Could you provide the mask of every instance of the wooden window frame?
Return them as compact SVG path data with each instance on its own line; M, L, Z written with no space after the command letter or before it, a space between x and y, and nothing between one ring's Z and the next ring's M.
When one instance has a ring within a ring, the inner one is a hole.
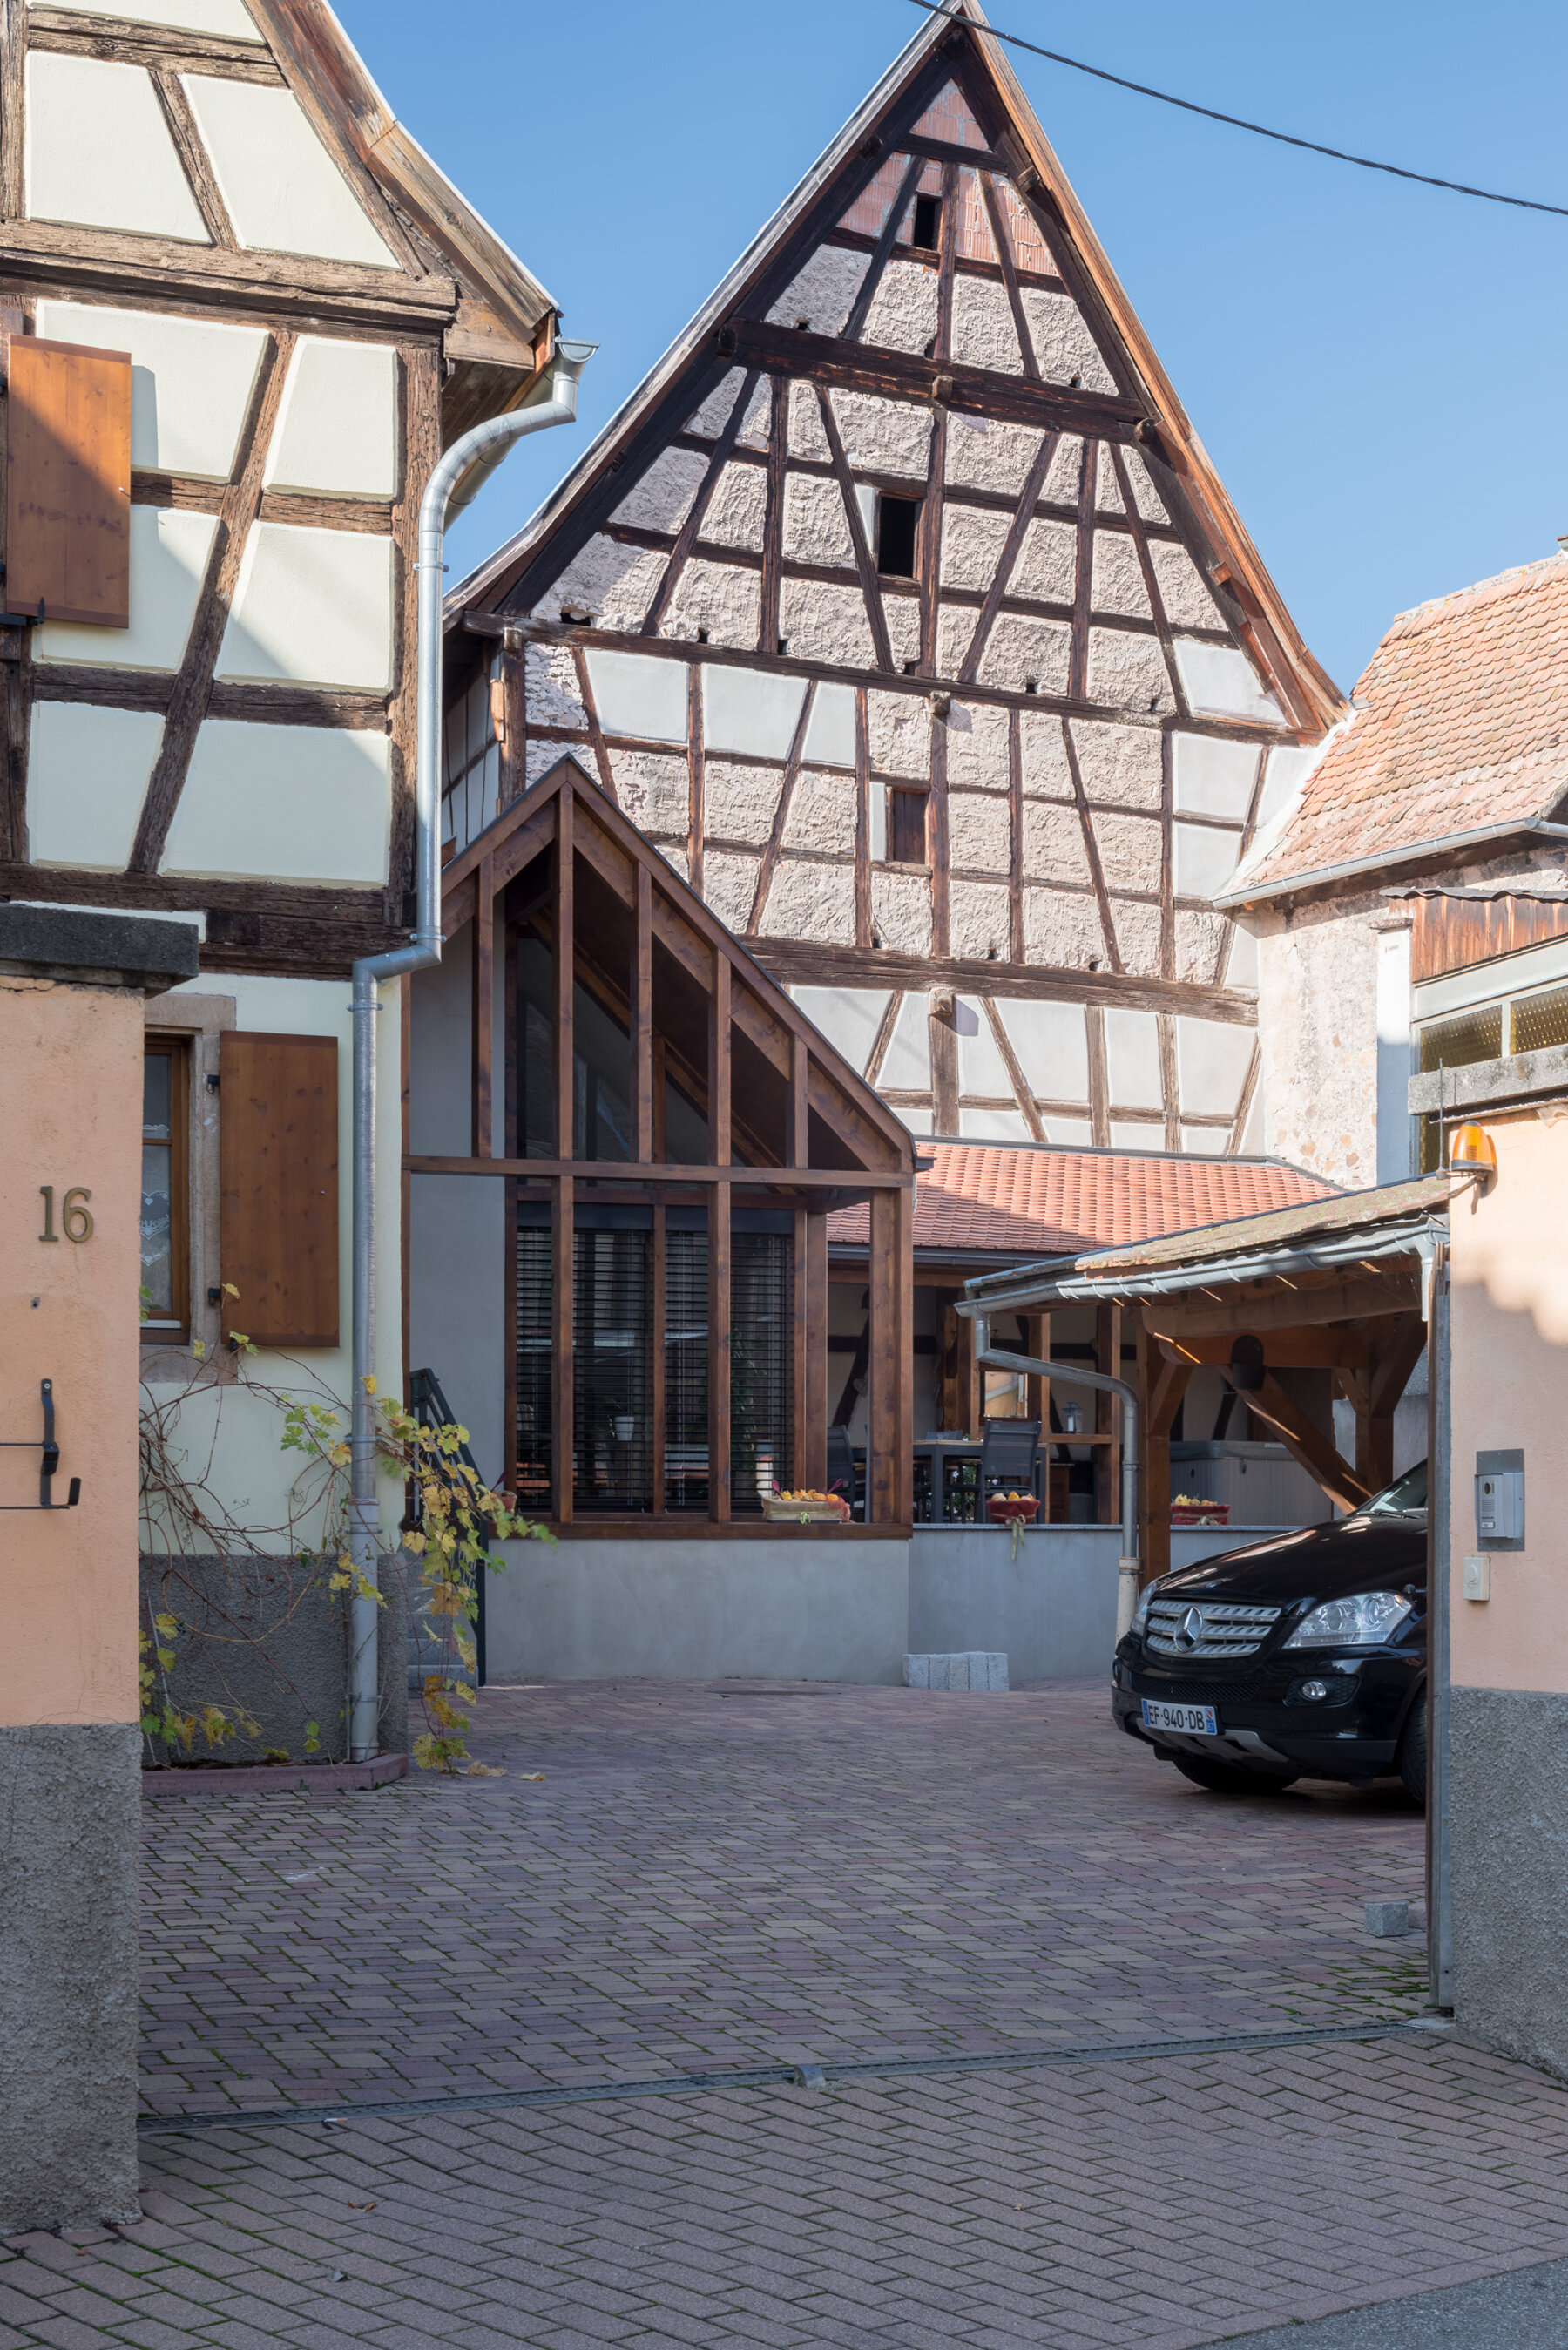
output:
M929 788L922 784L900 784L887 785L886 864L905 870L929 870L931 863L931 850L929 836ZM900 798L919 801L921 805L920 824L922 853L919 860L901 858L895 854L898 829L895 820L895 805Z
M170 1163L171 1312L168 1317L141 1325L142 1346L187 1346L191 1336L192 1267L192 1201L190 1127L191 1055L186 1040L167 1035L145 1036L143 1060L166 1059L170 1065ZM148 1136L144 1119L141 1142L162 1138Z
M237 1004L233 996L174 992L149 1000L144 1014L148 1044L166 1039L178 1044L185 1053L188 1078L187 1143L190 1285L188 1320L183 1340L167 1324L144 1333L140 1371L145 1379L182 1382L197 1374L203 1381L228 1382L237 1376L238 1359L221 1345L220 1314L208 1292L219 1282L219 1145L220 1096L216 1085L221 1032L237 1026Z

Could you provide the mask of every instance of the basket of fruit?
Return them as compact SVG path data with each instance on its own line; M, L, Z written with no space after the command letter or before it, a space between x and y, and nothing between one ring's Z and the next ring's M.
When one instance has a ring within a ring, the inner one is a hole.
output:
M1226 1525L1229 1522L1231 1504L1200 1497L1177 1495L1171 1503L1171 1523L1173 1526L1210 1525Z
M1017 1558L1023 1532L1026 1523L1034 1518L1040 1507L1038 1498L1031 1492L1010 1492L987 1496L986 1510L993 1523L1009 1527L1011 1531L1012 1558Z
M763 1515L770 1521L794 1521L804 1524L817 1522L846 1522L850 1515L849 1504L842 1495L811 1489L775 1490L763 1497Z

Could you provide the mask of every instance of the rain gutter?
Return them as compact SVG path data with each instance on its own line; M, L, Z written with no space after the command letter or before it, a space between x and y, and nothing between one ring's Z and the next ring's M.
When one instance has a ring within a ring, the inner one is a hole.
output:
M1559 839L1568 839L1568 826L1539 818L1482 827L1294 874L1280 880L1254 887L1243 886L1215 895L1211 902L1220 910L1245 909L1273 899L1327 886L1338 881L1521 834L1539 834Z
M487 421L462 435L444 452L430 478L421 506L418 537L416 854L416 923L407 945L353 962L353 1059L351 1453L348 1547L356 1579L351 1599L348 1744L351 1761L369 1760L378 1752L380 1699L377 1564L380 1543L374 1399L377 1154L376 1021L381 983L433 966L441 961L440 847L443 664L442 588L445 526L453 489L476 459L496 459L516 439L576 419L578 382L596 344L558 341L545 399Z

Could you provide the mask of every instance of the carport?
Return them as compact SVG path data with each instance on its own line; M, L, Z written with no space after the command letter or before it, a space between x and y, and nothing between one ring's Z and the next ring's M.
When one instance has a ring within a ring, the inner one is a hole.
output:
M1138 1586L1169 1569L1172 1425L1199 1367L1215 1366L1253 1419L1268 1426L1340 1509L1352 1510L1393 1478L1393 1412L1431 1336L1433 1358L1428 1383L1428 1459L1441 1464L1447 1458L1447 1245L1453 1179L1444 1173L1108 1250L1052 1260L969 1281L960 1312L974 1319L977 1358L1072 1385L1075 1374L992 1345L991 1323L997 1315L1033 1315L1086 1302L1115 1308L1136 1333L1136 1376L1118 1384L1124 1458L1132 1463L1125 1514L1121 1625L1129 1621ZM1430 1564L1447 1555L1448 1479L1434 1473L1428 1523L1430 1824L1442 1820L1448 1671L1447 1580ZM1355 1415L1354 1460L1286 1383L1290 1373L1324 1370ZM1446 1867L1440 1839L1428 1825L1428 1896L1434 1998L1448 2002Z

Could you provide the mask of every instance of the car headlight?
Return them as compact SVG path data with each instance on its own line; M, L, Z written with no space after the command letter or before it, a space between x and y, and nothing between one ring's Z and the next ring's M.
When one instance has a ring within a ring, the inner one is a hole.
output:
M1325 1602L1311 1610L1284 1642L1285 1648L1332 1647L1373 1647L1384 1644L1412 1612L1412 1602L1403 1595L1383 1590Z

